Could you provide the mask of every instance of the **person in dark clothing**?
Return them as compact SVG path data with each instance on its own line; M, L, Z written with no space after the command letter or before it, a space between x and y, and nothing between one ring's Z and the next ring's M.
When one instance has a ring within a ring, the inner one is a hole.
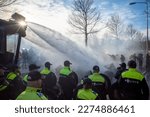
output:
M1 67L0 70L0 100L6 100L10 99L9 96L9 89L8 91L9 82L6 80L3 69Z
M93 90L98 93L101 97L101 99L106 99L106 93L107 95L106 86L106 81L104 77L100 74L100 70L99 66L95 65L94 67L93 65L93 73L87 77L92 80L93 86Z
M70 65L73 64L69 61L67 60L65 61L64 62L64 67L60 70L59 75L60 73L59 82L60 86L62 90L63 96L62 95L63 99L69 100L72 99L73 94L73 90L74 90L76 86L78 81L78 77L76 73L75 72L71 70Z
M145 100L149 98L149 89L143 74L136 70L136 66L137 66L136 62L134 60L130 60L128 63L129 68L128 70L123 72L121 75L121 77L119 81L119 87L120 99L131 100L136 100L145 99Z
M17 99L16 98L21 92L25 90L26 86L24 84L20 75L19 68L17 65L11 64L10 66L9 64L8 70L9 68L9 72L6 78L6 79L9 83L8 89L9 87L8 91L9 89L9 98L15 100L13 99Z
M127 70L126 67L126 63L122 63L121 62L120 67L117 68L117 73L116 71L115 77L118 81L120 77L122 72L123 72Z
M117 71L115 75L115 77L117 81L112 84L110 89L109 94L110 99L115 100L120 99L120 96L118 91L119 89L118 85L119 86L118 82L121 77L122 72L126 71L127 70L126 67L126 63L120 63L122 64L118 64L120 65L117 69Z
M36 71L39 71L37 70L41 67L36 65L36 64L30 64L28 70L29 68L29 73ZM26 86L27 86L27 84L28 74L27 74L23 77L23 81Z
M45 64L45 68L40 72L42 76L42 92L47 96L49 100L51 99L55 100L53 99L57 99L57 95L58 91L56 91L56 85L57 79L55 74L50 70L50 66L53 65L49 62L46 62Z
M17 96L16 100L47 100L47 99L43 93L41 93L41 89L42 85L41 75L40 72L36 71L32 72L31 71L28 75L27 86L25 90Z
M102 73L99 74L104 77L105 81L105 85L106 95L108 94L109 96L109 92L111 87L111 83L110 78L106 75Z

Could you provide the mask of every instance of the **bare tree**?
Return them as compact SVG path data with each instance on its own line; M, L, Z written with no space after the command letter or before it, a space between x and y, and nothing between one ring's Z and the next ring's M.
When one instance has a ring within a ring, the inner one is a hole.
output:
M16 2L18 0L0 0L0 7L3 7L8 6Z
M135 37L136 40L144 41L144 34L139 31L137 31Z
M134 40L136 38L138 31L134 28L132 24L129 24L126 29L126 32L128 36L131 40Z
M98 22L99 22L101 18L100 17L100 13L97 8L98 7L94 7L94 0L74 0L73 3L72 9L72 13L69 17L68 23L75 29L73 32L73 33L78 34L83 34L85 37L85 44L87 47L89 35L92 34L96 33L100 30L96 29L96 26Z
M141 48L141 50L146 50L146 45L145 47L146 43L146 38L143 33L142 33L139 31L138 30L135 36L135 39L137 40L135 40L137 43L138 48Z
M119 39L119 36L122 31L122 23L120 18L119 15L115 15L111 16L111 17L108 21L106 25L108 28L110 32L113 36L114 38Z

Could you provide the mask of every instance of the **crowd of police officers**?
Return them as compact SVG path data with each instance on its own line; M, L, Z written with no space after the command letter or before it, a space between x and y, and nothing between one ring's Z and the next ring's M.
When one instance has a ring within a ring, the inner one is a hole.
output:
M128 70L125 63L120 64L120 66L117 70L116 75L115 73L116 82L114 83L110 86L108 86L108 83L109 79L105 73L105 75L100 73L100 67L94 64L91 74L88 75L80 81L77 80L79 80L78 76L71 68L72 63L70 61L66 60L65 62L64 60L64 66L59 72L59 76L58 80L55 74L51 69L51 65L53 65L49 62L45 62L45 67L40 72L39 69L40 67L35 64L30 64L29 67L29 73L25 74L23 78L22 79L22 75L19 70L19 67L15 65L9 65L6 69L4 66L0 66L0 99L7 100L104 100L109 99L116 100L114 99L125 100L138 100L145 99L143 100L149 99L149 89L146 81L143 74L136 69L137 65L135 61L134 60L130 60L127 65L128 65Z

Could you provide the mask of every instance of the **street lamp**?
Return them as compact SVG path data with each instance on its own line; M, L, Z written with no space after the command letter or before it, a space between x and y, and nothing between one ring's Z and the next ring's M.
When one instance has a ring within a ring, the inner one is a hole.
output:
M148 20L148 2L132 2L128 4L130 5L139 4L137 3L142 4L146 4L146 15L147 13L146 17L147 27L147 32L146 45L146 55L148 53L149 47L149 34L148 25L149 27Z

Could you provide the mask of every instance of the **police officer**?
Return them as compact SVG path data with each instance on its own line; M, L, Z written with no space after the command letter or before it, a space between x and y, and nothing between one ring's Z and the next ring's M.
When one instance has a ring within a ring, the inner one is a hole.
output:
M26 87L25 91L24 91L15 99L20 100L47 100L47 99L43 94L42 92L41 94L41 89L42 83L41 76L40 72L36 71L29 73L28 76L27 85L28 83L27 89Z
M100 99L98 95L98 93L96 93L96 92L92 90L92 83L91 79L87 78L83 80L83 88L79 89L77 93L76 99L81 100L96 100Z
M94 67L93 65L93 74L87 77L92 80L93 86L93 90L98 93L101 97L101 99L106 99L106 91L105 82L106 84L105 78L101 75L100 74L100 70L99 66L95 65Z
M149 97L149 89L143 74L136 70L136 66L137 66L136 62L134 60L130 60L128 63L129 69L121 74L121 78L119 82L119 85L120 99L130 100L135 99L133 100L144 99L148 99Z
M42 92L49 97L47 98L50 99L57 99L57 97L58 89L56 92L57 87L56 86L57 79L55 74L50 70L50 66L53 65L49 62L46 62L45 64L45 68L40 72L42 76Z
M116 71L115 77L118 81L121 76L121 73L127 70L126 67L126 63L120 63L122 64L118 64L121 66L117 68L117 73Z
M36 71L41 67L39 66L38 66L35 64L30 64L29 67L29 73ZM26 74L23 79L25 85L27 85L28 74Z
M8 89L9 83L6 79L4 75L4 72L2 68L0 66L0 100L6 100L10 99L9 96L9 90Z
M60 70L59 75L60 73L59 82L59 83L61 87L63 94L62 98L63 96L63 98L68 100L71 99L72 99L73 91L74 87L75 88L78 81L78 77L76 73L71 70L70 65L73 64L69 61L68 60L64 61L64 67Z
M43 75L46 75L50 73L51 72L50 67L52 64L49 62L45 62L45 68L43 70L42 69L40 73Z
M9 95L10 99L16 99L17 96L24 90L25 90L25 85L23 83L22 79L20 75L19 67L18 66L14 64L11 64L8 66L9 72L6 77L6 79L9 83L9 93L10 91Z
M70 67L70 65L71 65L73 64L69 61L68 60L64 61L64 67L61 69L59 74L61 74L59 75L63 77L64 76L68 76L72 71Z
M53 77L52 78L54 79L53 84L51 80L51 82L52 84L50 85L56 85L56 75L50 70L50 66L53 65L49 62L45 62L45 68L43 70L42 69L40 73L41 73L43 81L48 75L52 75Z
M116 100L120 98L118 90L119 90L118 83L119 79L120 80L122 72L127 71L126 67L126 63L120 63L122 64L118 64L120 65L117 69L117 71L115 75L116 81L112 84L110 89L109 92L109 98L113 100Z

